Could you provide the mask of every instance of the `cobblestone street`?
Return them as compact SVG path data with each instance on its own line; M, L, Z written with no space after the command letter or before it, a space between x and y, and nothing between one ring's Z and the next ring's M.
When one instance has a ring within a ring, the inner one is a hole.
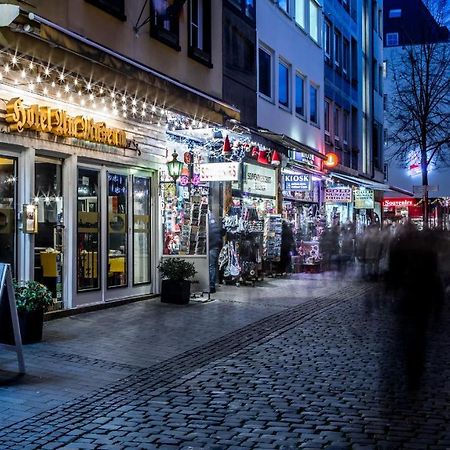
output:
M183 448L188 449L290 448L375 449L445 449L450 448L450 376L448 324L449 311L446 305L439 318L430 317L418 322L398 312L394 301L382 294L380 285L357 282L348 285L331 278L312 276L308 279L272 280L263 288L249 289L223 288L214 302L194 304L180 308L164 306L154 300L46 323L47 342L27 348L28 375L21 379L10 379L11 372L0 372L4 383L0 390L1 449L117 449ZM0 364L12 370L11 356L2 354ZM176 320L183 323L183 330L173 324ZM183 338L174 340L176 332ZM415 333L423 325L423 333Z

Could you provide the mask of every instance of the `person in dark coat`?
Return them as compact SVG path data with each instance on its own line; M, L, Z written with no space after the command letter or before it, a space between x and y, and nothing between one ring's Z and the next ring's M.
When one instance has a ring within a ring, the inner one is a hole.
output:
M292 230L290 226L287 221L283 221L282 225L281 242L280 264L279 269L280 273L286 273L289 271L291 260L292 251L295 249L295 242Z
M209 283L210 293L216 293L216 285L218 269L218 259L220 251L222 247L223 241L222 242L223 231L221 226L212 213L209 213L209 232L208 236L209 242Z

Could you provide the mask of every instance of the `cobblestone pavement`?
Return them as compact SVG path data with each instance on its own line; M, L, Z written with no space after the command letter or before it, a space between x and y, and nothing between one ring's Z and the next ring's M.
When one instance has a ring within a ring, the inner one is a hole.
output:
M2 428L0 432L0 448L31 449L39 448L96 449L204 448L211 449L269 448L392 449L408 448L423 449L450 449L450 366L448 358L449 340L446 318L450 316L447 305L438 320L426 314L412 317L399 312L394 302L376 293L378 287L355 283L311 300L268 315L254 322L149 367L125 367L130 373L120 380L29 418Z

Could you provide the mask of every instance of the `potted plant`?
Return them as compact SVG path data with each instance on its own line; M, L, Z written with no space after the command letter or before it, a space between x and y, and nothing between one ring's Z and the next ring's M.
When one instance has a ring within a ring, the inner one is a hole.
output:
M14 279L13 283L15 294L17 310L22 342L24 344L34 343L42 340L44 311L53 303L52 295L49 289L41 283L34 281L15 281ZM0 334L0 341L9 344L14 344L14 339L13 330L10 320L2 320L3 324ZM8 310L8 314L2 314L7 319L9 312Z
M159 265L158 268L163 279L161 289L161 301L166 303L183 304L188 304L190 297L190 283L189 279L193 277L196 273L194 264L183 259L170 257L171 258L164 258Z

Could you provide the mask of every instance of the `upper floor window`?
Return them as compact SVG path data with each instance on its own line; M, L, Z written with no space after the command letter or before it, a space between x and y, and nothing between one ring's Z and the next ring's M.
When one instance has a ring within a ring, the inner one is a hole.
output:
M342 53L341 55L341 46L342 40L341 33L335 29L334 34L334 56L336 68L341 66Z
M189 0L189 50L188 52L190 57L195 59L211 67L211 0Z
M124 0L85 0L89 3L95 6L116 17L121 20L125 21L126 20L124 4Z
M305 0L295 0L295 11L294 15L296 23L302 27L302 28L306 28L306 22L305 9L306 3L305 5Z
M343 40L343 51L342 64L342 68L344 75L348 75L349 70L350 52L350 45L349 41L345 38Z
M392 9L390 10L389 11L389 18L400 18L402 14L402 10L400 9Z
M343 126L342 133L343 141L344 145L347 145L349 140L349 128L350 122L349 113L346 111L344 111L343 114Z
M310 28L310 35L314 41L319 42L319 8L317 4L314 0L310 0L309 16Z
M395 46L399 45L399 34L396 32L392 33L386 33L386 46Z
M334 111L334 118L333 123L335 140L339 141L340 139L340 108L337 106L335 106Z
M179 51L180 50L179 41L179 19L183 6L180 2L173 2L169 0L160 0L157 2L150 1L150 15L151 25L150 32L151 36Z
M304 115L305 117L305 101L304 97L305 81L304 77L298 73L297 73L295 77L295 113L303 117Z
M287 108L289 108L290 91L289 87L290 83L290 72L289 67L284 61L279 61L279 91L278 96L279 104Z
M331 57L331 45L332 47L331 38L331 23L326 20L325 19L324 26L324 51L327 58L330 59Z
M281 9L287 13L289 12L289 0L278 0L278 5Z
M272 54L270 51L260 47L258 52L259 62L258 72L259 80L259 92L267 97L272 98Z
M255 19L255 6L256 0L229 0L231 3L241 10L241 12L251 19Z
M324 130L326 135L330 135L330 116L331 106L329 101L327 100L325 100L324 105Z
M318 87L315 87L317 86L311 84L310 87L310 104L309 108L310 116L310 121L315 124L319 124L318 117Z

